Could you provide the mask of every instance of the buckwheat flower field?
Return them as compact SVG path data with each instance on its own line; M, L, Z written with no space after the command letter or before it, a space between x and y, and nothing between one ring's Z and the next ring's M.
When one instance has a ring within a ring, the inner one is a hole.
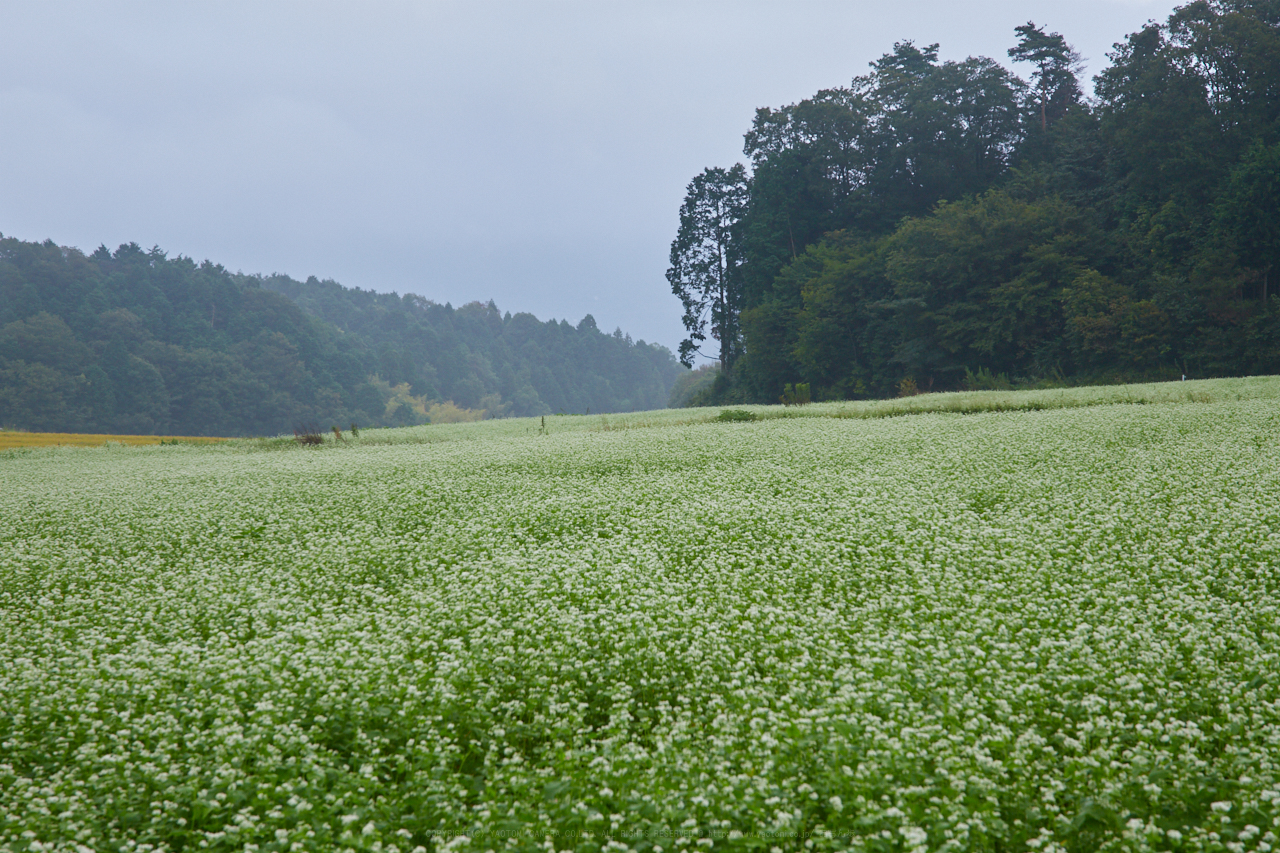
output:
M0 851L596 850L1135 851L1272 851L1280 840L1280 378L1248 385L1198 383L1196 394L1035 410L869 417L826 403L810 416L718 423L706 412L432 426L315 448L253 445L16 450L0 459Z

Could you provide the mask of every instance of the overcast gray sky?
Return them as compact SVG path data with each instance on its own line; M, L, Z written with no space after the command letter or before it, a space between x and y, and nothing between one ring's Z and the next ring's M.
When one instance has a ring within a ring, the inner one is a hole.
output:
M0 233L85 248L132 241L247 272L329 277L349 286L417 293L444 303L493 299L502 309L576 321L591 312L600 326L674 347L681 338L680 307L663 278L685 186L702 167L736 162L755 107L788 104L849 80L899 40L939 44L946 60L981 54L1005 62L1014 27L1029 20L1063 34L1085 55L1091 75L1104 67L1110 45L1176 6L1163 0L796 2L352 2L80 3L0 1Z

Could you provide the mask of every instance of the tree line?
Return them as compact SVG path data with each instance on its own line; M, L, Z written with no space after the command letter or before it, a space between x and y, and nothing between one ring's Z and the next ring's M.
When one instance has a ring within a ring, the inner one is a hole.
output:
M399 426L428 422L433 412L470 418L661 408L682 368L667 348L599 330L589 314L577 325L499 311L493 303L474 302L455 309L414 295L378 294L325 281L244 275L132 243L89 253L52 244L0 238L0 427L40 431L240 436L287 433L301 425Z
M1023 79L987 57L941 62L937 46L900 42L847 87L824 90L798 104L757 110L743 148L750 165L705 169L688 186L667 277L685 307L681 361L690 366L698 353L718 360L721 372L689 401L777 401L787 383L808 383L816 399L888 396L910 390L1280 373L1280 317L1276 265L1280 257L1280 3L1275 0L1197 0L1118 42L1087 98L1080 83L1081 60L1064 36L1030 22L1016 28L1009 58L1030 73Z

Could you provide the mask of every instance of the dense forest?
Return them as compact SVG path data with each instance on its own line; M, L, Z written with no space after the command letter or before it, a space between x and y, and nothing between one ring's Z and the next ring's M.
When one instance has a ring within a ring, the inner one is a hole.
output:
M287 433L300 426L385 426L512 415L628 411L663 407L681 368L667 348L600 331L589 314L577 325L500 312L493 304L471 303L456 309L413 295L380 294L345 288L334 282L232 274L223 267L129 244L88 254L54 244L0 238L0 427L45 431L237 436Z
M699 353L718 359L722 371L686 401L777 401L788 383L808 383L815 399L892 395L930 389L1280 373L1280 1L1199 0L1117 43L1087 98L1080 81L1080 59L1064 36L1031 23L1016 28L1008 54L1027 80L986 57L940 62L937 45L897 44L847 87L824 90L794 105L759 109L744 142L751 167L709 168L690 182L666 277L684 302L687 337L680 350L686 365Z

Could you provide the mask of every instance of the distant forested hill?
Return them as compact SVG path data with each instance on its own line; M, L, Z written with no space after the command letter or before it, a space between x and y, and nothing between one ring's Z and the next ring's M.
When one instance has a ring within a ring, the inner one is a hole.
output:
M1099 382L1280 372L1280 4L1274 0L1194 0L1116 43L1088 98L1078 77L1082 62L1065 37L1028 22L1011 32L1008 58L1028 74L1024 80L989 57L940 60L939 46L900 42L846 86L821 91L799 103L758 110L743 142L750 165L707 169L690 183L671 254L670 283L685 302L685 361L699 351L718 357L725 372L690 401L777 401L788 383L808 383L816 399L848 398L1027 382Z
M618 333L603 334L589 315L576 325L502 313L492 304L471 303L456 309L414 296L385 295L345 288L334 282L232 274L222 267L127 244L112 252L103 246L89 256L75 249L0 238L0 426L32 430L204 435L276 434L306 423L373 426L421 423L431 418L553 414L558 411L614 412L663 407L681 369L669 350Z
M377 358L377 374L394 386L408 382L414 394L518 416L529 416L559 412L622 412L665 407L671 386L683 371L666 347L635 341L618 329L611 334L601 333L590 314L575 326L565 321L541 321L529 313L502 314L493 303L473 302L456 309L413 295L400 296L346 288L331 280L299 282L284 275L262 278L261 287L287 296L307 313L365 341Z

